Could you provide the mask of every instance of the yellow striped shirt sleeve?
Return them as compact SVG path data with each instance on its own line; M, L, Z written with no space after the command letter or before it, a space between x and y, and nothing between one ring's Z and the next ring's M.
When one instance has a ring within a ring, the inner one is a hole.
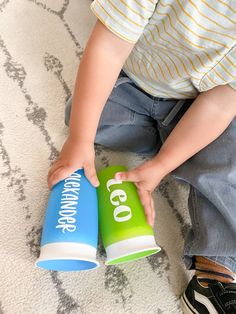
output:
M234 89L236 89L236 45L234 45L222 60L220 64L221 70L221 76L223 76L228 84Z
M203 78L200 84L200 91L205 91L215 87L216 86L229 84L232 88L236 89L236 45L234 45L226 55L217 63L210 69Z
M99 20L109 29L118 36L123 39L127 41L132 43L136 43L142 34L144 29L155 10L155 7L158 1L159 0L98 0L94 0L90 7L92 11Z
M232 88L236 90L236 81L234 82L230 82L229 84Z

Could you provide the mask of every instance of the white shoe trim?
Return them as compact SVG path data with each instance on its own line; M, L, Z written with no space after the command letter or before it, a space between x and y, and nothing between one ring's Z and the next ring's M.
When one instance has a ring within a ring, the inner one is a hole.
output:
M185 294L186 293L184 293L181 298L181 307L183 311L184 314L200 314L197 310L193 308L193 307L188 300Z
M196 291L194 291L194 296L197 302L198 302L204 305L211 314L218 314L218 313L215 309L215 308L211 302L208 298L201 294Z

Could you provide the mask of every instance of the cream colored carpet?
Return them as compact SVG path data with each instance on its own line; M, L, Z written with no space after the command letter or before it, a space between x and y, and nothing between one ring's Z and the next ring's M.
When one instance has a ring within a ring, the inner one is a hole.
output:
M162 252L152 257L117 267L106 267L102 264L99 269L85 273L64 273L44 271L34 267L34 263L39 253L39 242L45 209L49 193L46 183L47 172L51 163L56 157L66 137L67 129L64 125L64 104L71 92L81 55L90 31L96 21L89 8L90 0L0 0L0 174L1 178L0 193L0 313L9 314L63 314L81 313L88 314L128 313L141 314L180 314L179 297L187 283L188 277L181 259L184 235L189 227L186 198L187 187L176 183L171 179L164 180L155 194L155 203L157 211L156 232L158 244L163 248ZM96 165L98 169L109 164L124 164L130 168L142 162L141 157L131 154L109 152L98 147ZM99 259L103 264L104 256L100 249Z

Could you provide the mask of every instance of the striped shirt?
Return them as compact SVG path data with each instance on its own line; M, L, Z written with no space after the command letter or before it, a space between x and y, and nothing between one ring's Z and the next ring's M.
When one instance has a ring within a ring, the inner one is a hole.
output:
M189 98L194 98L201 92L211 89L216 86L228 84L236 89L236 0L94 0L91 5L91 9L98 19L108 28L119 37L127 41L135 44L131 53L124 64L123 69L126 73L137 85L150 94L157 97L182 99Z

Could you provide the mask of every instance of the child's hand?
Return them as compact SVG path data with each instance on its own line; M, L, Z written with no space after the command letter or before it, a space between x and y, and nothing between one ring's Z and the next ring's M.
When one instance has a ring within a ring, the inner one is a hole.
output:
M120 172L115 174L115 179L125 181L131 181L135 183L141 202L144 208L148 223L153 227L155 219L155 215L154 202L152 197L152 193L161 180L166 174L162 166L155 160L157 159L153 159L144 163L140 166L136 168L130 170L126 172Z
M68 137L62 148L59 158L54 163L51 167L48 173L48 186L50 190L55 184L69 176L75 171L80 168L84 167L85 174L89 181L96 187L100 184L99 183L96 172L94 162L95 157L94 146L89 143L81 143L76 141L69 137Z

